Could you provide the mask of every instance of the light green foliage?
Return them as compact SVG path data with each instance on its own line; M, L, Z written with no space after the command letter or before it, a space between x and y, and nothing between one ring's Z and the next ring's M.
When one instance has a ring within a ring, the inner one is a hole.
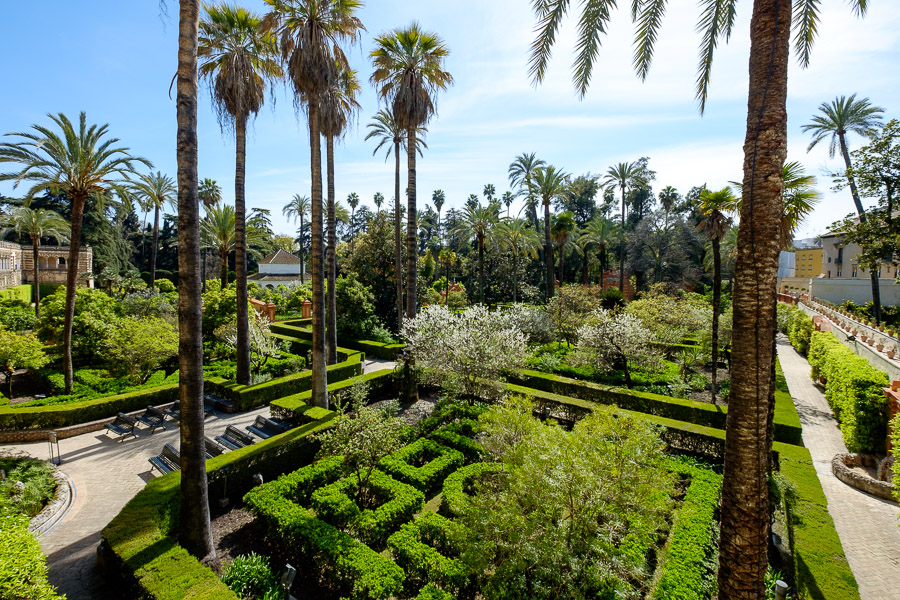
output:
M485 597L570 598L640 598L639 582L649 576L646 554L653 545L672 505L673 478L665 466L664 447L652 425L600 407L576 425L572 432L531 419L531 425L524 420L524 404L511 408L493 408L480 417L486 446L501 456L507 475L503 478L493 478L470 498L470 505L461 517L460 556L473 573L485 574L479 586ZM503 449L504 439L512 444Z
M38 514L53 496L56 488L56 481L53 476L53 472L49 463L22 455L0 453L0 470L5 472L6 478L0 481L0 510L9 509L16 513L23 514L30 518ZM17 481L25 485L21 492L17 488Z
M564 340L570 344L574 343L578 327L601 305L601 301L597 294L597 290L588 286L576 285L561 286L556 296L551 299L547 307L547 311L558 340Z
M214 338L216 329L235 320L237 311L236 289L233 283L223 290L220 281L211 279L207 283L207 292L203 294L203 309L202 324L205 342Z
M156 279L155 283L157 290L161 293L171 293L176 291L176 286L168 279Z
M23 302L17 299L11 300L6 300L0 299L0 326L12 331L23 331L33 329L36 323L35 310L27 302Z
M113 332L119 310L117 302L103 291L86 288L77 288L75 299L75 312L72 330L72 347L73 357L78 363L95 359L102 351L104 342ZM40 325L37 332L41 339L59 345L63 343L63 329L65 313L65 286L60 286L54 293L42 300Z
M48 600L63 600L47 582L47 571L46 560L37 541L28 530L28 516L10 511L0 506L0 598L9 599Z
M277 576L272 570L268 557L251 552L250 554L236 557L230 564L226 566L222 575L222 580L227 586L244 600L281 600L283 595L281 591Z
M258 374L269 358L279 354L279 345L276 339L271 334L268 320L254 310L250 310L249 319L249 335L250 357L254 372ZM237 322L234 320L226 324L219 326L215 331L215 336L233 351L237 349Z
M113 373L126 374L137 384L144 384L150 376L178 354L179 337L177 328L167 320L151 317L139 318L124 318L117 321L113 330L107 339L103 355Z
M9 388L10 396L12 392L12 374L17 368L37 369L46 365L49 361L39 340L32 333L17 333L0 328L0 369L6 377Z
M811 319L803 310L798 307L779 304L777 310L777 326L780 331L788 336L792 346L801 354L806 355L810 350L810 345L811 337L814 327Z
M652 331L658 341L668 346L683 343L684 339L711 330L712 308L701 296L694 294L666 294L660 291L652 289L638 300L631 301L625 309L626 313L636 316L644 327Z

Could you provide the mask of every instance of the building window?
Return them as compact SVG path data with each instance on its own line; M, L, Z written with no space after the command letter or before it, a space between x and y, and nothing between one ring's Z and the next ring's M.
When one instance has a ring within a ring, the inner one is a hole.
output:
M858 267L853 267L851 277L856 278L858 273L857 268Z
M828 260L829 265L832 261L832 259L829 255Z

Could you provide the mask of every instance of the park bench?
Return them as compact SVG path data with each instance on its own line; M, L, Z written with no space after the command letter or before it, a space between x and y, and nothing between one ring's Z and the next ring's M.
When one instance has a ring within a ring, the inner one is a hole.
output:
M205 445L205 449L207 460L220 455L226 452L228 450L224 446L213 440L208 437L204 438Z
M247 430L258 437L266 439L285 432L287 428L272 420L262 416L257 416L253 425L245 427Z
M152 406L148 406L144 413L136 418L137 421L147 426L152 434L156 428L165 428L164 422L167 415L166 413Z
M229 425L222 436L216 436L214 440L231 450L236 450L253 444L255 441L252 436L244 433L232 425Z
M174 420L181 420L181 413L180 400L176 400L168 410L161 411ZM204 415L209 416L214 410L215 402L205 398L204 401Z
M151 473L154 467L162 474L166 474L180 470L180 453L171 444L167 443L163 448L162 452L158 455L148 459L152 466Z
M118 413L118 414L113 422L106 425L107 433L111 432L117 434L121 440L128 435L136 436L134 429L137 424L136 420L122 413Z

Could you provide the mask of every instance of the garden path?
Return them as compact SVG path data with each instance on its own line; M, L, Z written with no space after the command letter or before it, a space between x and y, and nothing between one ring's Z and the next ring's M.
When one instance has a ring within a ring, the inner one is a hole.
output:
M862 600L881 600L900 599L900 589L897 584L900 579L900 512L897 505L855 489L837 479L831 471L831 460L837 454L847 451L838 425L824 395L814 384L809 375L810 369L808 362L790 346L785 338L778 336L778 357L803 427L803 441L812 456L816 472L824 490L828 503L828 509L833 519L850 566L856 577Z
M369 358L367 357L364 364L364 373L368 373L385 369L394 369L397 365L396 361L392 361L374 358Z
M135 494L151 479L149 458L158 454L167 442L179 446L179 431L176 424L168 424L165 430L158 430L152 435L141 427L136 438L130 437L120 442L102 432L94 432L59 441L62 462L60 469L69 475L75 486L74 501L68 513L57 525L40 537L41 547L48 558L49 581L71 600L119 600L121 595L107 589L96 564L96 550L101 538L101 531ZM222 434L229 424L241 429L252 423L258 415L268 416L268 406L254 411L230 415L217 412L206 420L206 436L211 437ZM49 459L47 442L0 446L0 451L19 451L40 459Z

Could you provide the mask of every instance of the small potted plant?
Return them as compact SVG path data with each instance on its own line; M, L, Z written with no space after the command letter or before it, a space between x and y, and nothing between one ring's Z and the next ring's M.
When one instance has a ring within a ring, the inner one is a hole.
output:
M864 331L860 336L860 340L864 343L866 342L868 337L866 333Z
M885 327L884 324L880 324L878 328L880 332L884 332L885 331Z
M870 347L874 345L875 340L874 336L869 336L866 342Z
M886 350L886 354L888 359L893 359L894 356L896 351L896 346L892 344L888 346Z
M882 339L879 339L875 346L877 352L882 352L883 348L884 348L884 344Z

